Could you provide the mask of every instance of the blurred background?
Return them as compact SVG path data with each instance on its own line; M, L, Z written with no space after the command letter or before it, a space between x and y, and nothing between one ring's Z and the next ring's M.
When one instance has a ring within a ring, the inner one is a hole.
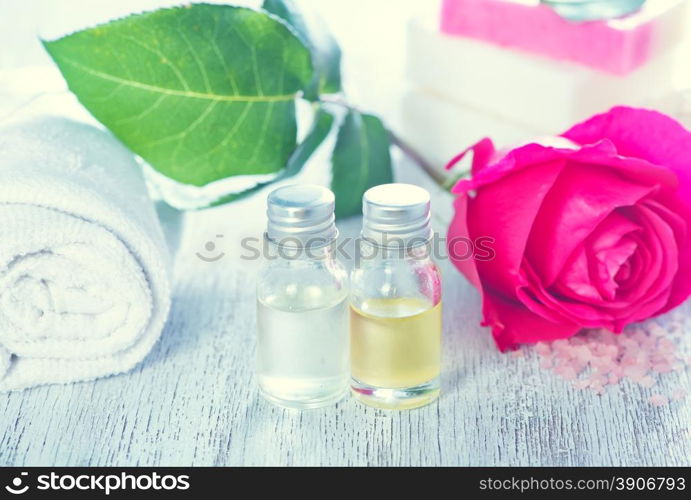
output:
M379 114L432 164L439 167L458 150L486 135L501 144L520 142L535 136L559 133L575 122L617 104L643 105L658 108L684 118L689 113L690 99L677 91L691 86L691 39L689 32L691 13L685 0L648 0L646 7L651 13L614 25L625 51L632 51L643 40L651 45L639 67L622 69L615 75L594 67L534 50L515 50L503 39L492 40L493 34L502 30L503 11L495 14L492 28L469 25L463 18L487 18L484 12L472 13L467 8L474 3L489 6L502 0L446 0L442 23L442 0L301 0L300 5L318 12L327 22L343 48L346 89L350 102ZM0 0L0 69L51 64L39 42L39 36L49 38L124 15L181 3L167 0L120 0L116 2L80 0ZM544 48L559 44L535 16L536 28L545 29ZM532 5L538 0L503 0L505 3ZM261 1L241 0L235 3L257 7ZM577 44L572 34L564 33L564 43ZM584 51L598 51L597 39L591 48L583 47ZM445 22L444 35L438 27Z

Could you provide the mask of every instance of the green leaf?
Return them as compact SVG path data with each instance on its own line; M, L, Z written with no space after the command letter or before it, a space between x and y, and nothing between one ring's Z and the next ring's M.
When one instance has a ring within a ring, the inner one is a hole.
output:
M341 76L341 49L321 17L313 13L302 13L293 0L264 0L262 8L280 17L293 27L311 49L315 68L315 73L311 82L305 90L305 98L311 100L317 100L320 94L338 93L342 91Z
M380 119L375 116L361 113L351 109L347 114L339 130L332 158L332 178L331 187L336 196L336 217L344 217L361 213L362 197L365 191L371 187L393 181L392 165L390 153L390 136Z
M268 182L260 183L248 190L238 193L225 196L214 202L211 206L216 206L239 200L257 192L272 183L290 178L299 173L307 161L322 143L328 135L332 128L334 120L334 116L329 112L321 108L318 111L311 129L305 138L292 154L285 168L280 175Z
M182 183L200 186L235 175L271 174L283 169L296 148L295 99L313 77L310 51L288 26L269 14L245 8L222 5L193 4L185 7L172 8L131 16L44 43L72 90L87 109L126 145L164 175Z

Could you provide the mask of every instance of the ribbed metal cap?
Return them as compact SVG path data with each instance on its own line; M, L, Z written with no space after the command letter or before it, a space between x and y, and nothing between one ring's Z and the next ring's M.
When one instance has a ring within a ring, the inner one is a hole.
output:
M430 219L430 197L428 192L423 188L413 185L396 183L376 186L366 191L363 197L363 212L364 216L362 234L363 238L370 240L380 245L389 246L408 246L422 243L429 240L433 235Z
M318 246L331 243L339 236L335 224L334 210L335 204L334 194L328 189L315 185L290 185L273 190L268 197L267 216L268 214L267 237L272 241L279 244L293 246Z

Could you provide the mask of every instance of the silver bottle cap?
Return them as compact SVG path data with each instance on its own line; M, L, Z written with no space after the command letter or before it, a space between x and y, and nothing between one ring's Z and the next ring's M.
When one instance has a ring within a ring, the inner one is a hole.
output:
M424 189L415 185L395 183L376 186L366 191L363 197L363 222L362 237L379 245L388 246L416 246L425 243L431 239L433 235L430 218L430 194Z
M337 238L338 234L335 224L335 218L334 214L335 200L334 194L328 189L317 185L300 185L296 184L279 188L268 194L267 207L268 222L266 235L268 239L278 244L294 247L316 247L329 244Z

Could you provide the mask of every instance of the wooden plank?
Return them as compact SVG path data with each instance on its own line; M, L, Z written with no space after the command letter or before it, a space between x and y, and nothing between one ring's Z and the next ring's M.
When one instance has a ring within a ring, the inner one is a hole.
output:
M575 391L565 382L538 368L536 357L515 358L497 353L487 330L479 328L480 304L477 294L447 262L442 263L444 278L444 362L443 395L437 404L415 411L395 414L363 407L349 398L334 407L301 413L275 408L258 397L252 378L254 351L254 274L256 263L239 260L238 238L262 233L263 216L249 217L251 213L263 214L261 196L238 205L190 215L176 262L176 285L173 312L160 342L145 362L132 373L87 383L39 388L0 396L0 465L546 465L689 465L689 403L654 408L646 401L651 390L627 382L600 395ZM229 255L214 264L202 263L194 254L212 239ZM664 377L660 391L668 393L676 386L689 387L688 371ZM352 219L340 224L344 236L357 234L360 220ZM408 164L402 166L401 179L425 183Z

